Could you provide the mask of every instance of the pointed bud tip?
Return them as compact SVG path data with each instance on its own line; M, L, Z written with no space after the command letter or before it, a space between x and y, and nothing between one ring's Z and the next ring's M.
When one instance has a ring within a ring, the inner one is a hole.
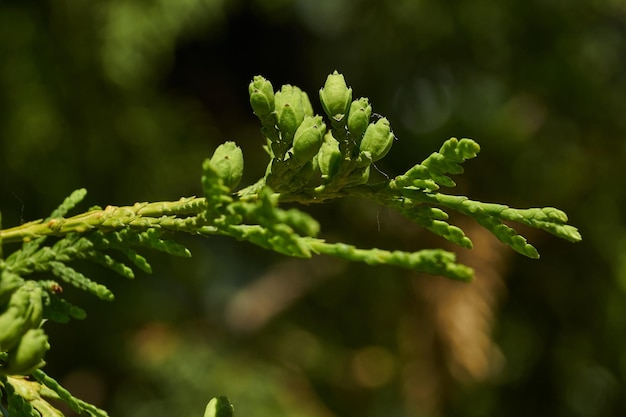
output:
M348 111L352 98L352 89L347 86L344 76L335 70L334 72L327 77L324 87L319 92L322 105L327 115L331 118L338 122L343 120Z

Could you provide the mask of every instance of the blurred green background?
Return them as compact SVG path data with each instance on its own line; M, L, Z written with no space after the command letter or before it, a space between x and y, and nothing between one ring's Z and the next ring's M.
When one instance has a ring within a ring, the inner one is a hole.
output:
M246 156L245 184L253 183L265 170L260 129L248 105L247 86L254 75L263 74L277 87L288 82L307 90L320 112L316 93L332 70L343 72L356 97L369 96L375 111L389 117L398 140L379 169L395 176L433 152L450 136L471 137L482 145L481 156L468 163L455 193L518 207L555 206L567 212L585 240L575 245L530 230L526 233L543 255L540 261L526 260L493 240L468 220L457 219L476 243L474 251L459 251L459 259L477 269L477 280L469 286L393 268L371 268L319 257L309 261L292 260L226 239L181 239L195 254L191 260L166 258L148 252L155 274L127 282L89 265L81 268L112 288L118 299L109 305L66 288L67 297L87 309L88 319L66 325L47 324L53 342L46 370L77 394L121 417L200 416L210 396L228 394L240 416L342 417L535 416L614 416L626 414L626 116L626 3L620 0L457 0L398 0L391 2L372 0L110 0L98 2L4 0L0 5L0 205L4 228L47 215L72 190L85 186L89 192L85 206L168 200L200 193L200 165L219 143L236 139ZM447 245L387 210L355 199L305 209L321 220L324 237L362 245L409 250Z

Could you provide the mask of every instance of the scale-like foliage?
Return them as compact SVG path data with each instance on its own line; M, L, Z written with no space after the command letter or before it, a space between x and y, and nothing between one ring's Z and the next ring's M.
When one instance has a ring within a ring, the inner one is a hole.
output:
M68 213L86 197L84 188L73 192L49 217L0 231L0 391L3 415L56 417L62 415L46 401L51 398L65 402L76 412L96 416L107 416L105 412L76 398L40 369L49 344L42 327L46 319L62 322L86 317L84 311L61 297L63 286L50 276L108 301L115 297L107 287L90 279L70 264L76 260L92 261L132 280L137 269L150 274L151 266L139 250L155 250L182 257L192 256L185 247L169 239L172 234L181 233L204 236L225 235L290 256L307 258L322 254L373 265L391 265L465 281L472 280L473 272L469 267L456 263L455 254L439 249L408 252L375 248L361 248L342 242L328 242L319 237L320 227L317 221L302 210L281 208L284 203L316 204L348 196L362 197L396 210L422 227L464 248L472 248L472 242L459 227L449 224L447 210L453 210L472 218L516 251L531 258L539 258L538 251L514 230L511 222L541 229L572 242L582 239L561 210L550 208L515 209L501 204L484 203L440 192L441 187L454 187L455 183L450 176L463 173L462 162L477 156L480 146L471 139L448 139L439 150L397 177L380 181L370 179L371 165L388 153L396 138L386 117L375 115L367 98L352 99L352 91L341 74L335 72L329 76L319 94L327 119L314 114L308 95L297 87L285 85L275 94L271 82L257 75L249 85L250 103L262 126L261 130L270 159L264 175L255 183L232 193L242 178L244 163L242 151L234 142L223 143L203 164L202 197L188 197L172 202L137 203L126 207L94 207L83 213L67 218ZM232 417L233 408L225 397L215 397L207 406L205 417ZM22 247L3 259L2 243L21 242Z
M444 143L439 151L432 154L421 163L416 165L407 171L405 174L398 176L390 182L389 186L393 189L400 189L406 187L413 187L430 190L438 190L440 186L453 187L457 184L452 179L444 174L460 174L464 172L463 167L460 165L466 160L476 157L480 149L479 145L471 139L461 139L460 141L455 138L451 138Z

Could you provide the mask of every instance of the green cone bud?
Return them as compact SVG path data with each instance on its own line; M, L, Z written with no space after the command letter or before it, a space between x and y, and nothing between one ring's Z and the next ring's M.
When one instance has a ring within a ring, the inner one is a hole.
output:
M341 153L339 147L339 143L329 131L324 137L323 142L317 155L317 163L323 178L326 179L332 178L337 171L341 160Z
M242 177L244 164L243 155L241 148L237 146L235 142L228 141L218 146L210 160L210 164L222 180L225 185L231 189L235 188L239 183Z
M294 137L292 150L293 156L298 162L303 163L310 161L318 152L322 143L326 127L321 116L317 116L313 117L307 116L297 130Z
M233 417L234 413L234 409L233 405L229 402L228 398L224 396L219 396L211 399L207 406L205 410L204 417Z
M3 305L8 302L13 292L23 284L24 280L16 274L4 269L0 276L0 305Z
M347 124L350 134L358 141L361 139L370 121L372 110L372 108L367 98L360 98L360 99L353 101L350 107Z
M35 328L39 327L43 318L43 304L42 300L43 290L38 284L33 281L26 281L19 291L23 291L27 296L27 304L25 316L27 320L26 324L28 328Z
M47 336L42 329L29 329L23 336L16 347L8 352L7 366L2 371L10 375L28 375L45 364L43 360L44 355L50 348Z
M324 110L329 117L335 121L340 122L344 118L348 111L352 98L352 89L348 88L343 75L338 73L336 70L330 75L328 76L324 86L320 91L320 99Z
M305 105L303 105L303 92L297 87L289 85L284 85L281 89L275 96L275 108L277 120L277 125L282 135L283 139L287 142L291 141L297 129L303 121L305 114ZM309 96L305 96L307 100Z
M10 307L0 315L0 351L4 352L13 348L19 341L24 333L28 328L26 325L26 319L23 315L22 311L15 307Z
M273 87L270 81L261 76L255 76L249 86L250 103L255 115L261 119L266 117L275 110L275 97Z
M394 136L391 130L389 122L386 118L382 118L375 123L372 123L368 126L362 139L359 148L361 152L368 153L373 162L380 160L389 152L394 140Z
M27 281L11 295L9 302L4 311L0 315L0 351L6 351L14 347L23 335L28 329L35 328L41 324L43 312L42 293L41 287L36 283L32 281Z

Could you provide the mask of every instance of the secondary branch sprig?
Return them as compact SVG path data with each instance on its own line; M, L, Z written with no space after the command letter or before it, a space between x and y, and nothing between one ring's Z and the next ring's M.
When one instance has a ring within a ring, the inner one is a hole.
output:
M42 219L28 222L16 227L0 230L0 238L3 243L24 242L47 236L64 236L70 233L84 233L94 230L119 230L129 227L139 230L151 228L160 228L173 231L185 231L192 232L199 227L198 220L196 216L206 210L206 198L186 197L176 201L168 201L149 203L136 203L131 206L108 206L104 209L97 208L68 218L57 216L52 216L46 220ZM86 195L86 190L80 189L81 195Z

